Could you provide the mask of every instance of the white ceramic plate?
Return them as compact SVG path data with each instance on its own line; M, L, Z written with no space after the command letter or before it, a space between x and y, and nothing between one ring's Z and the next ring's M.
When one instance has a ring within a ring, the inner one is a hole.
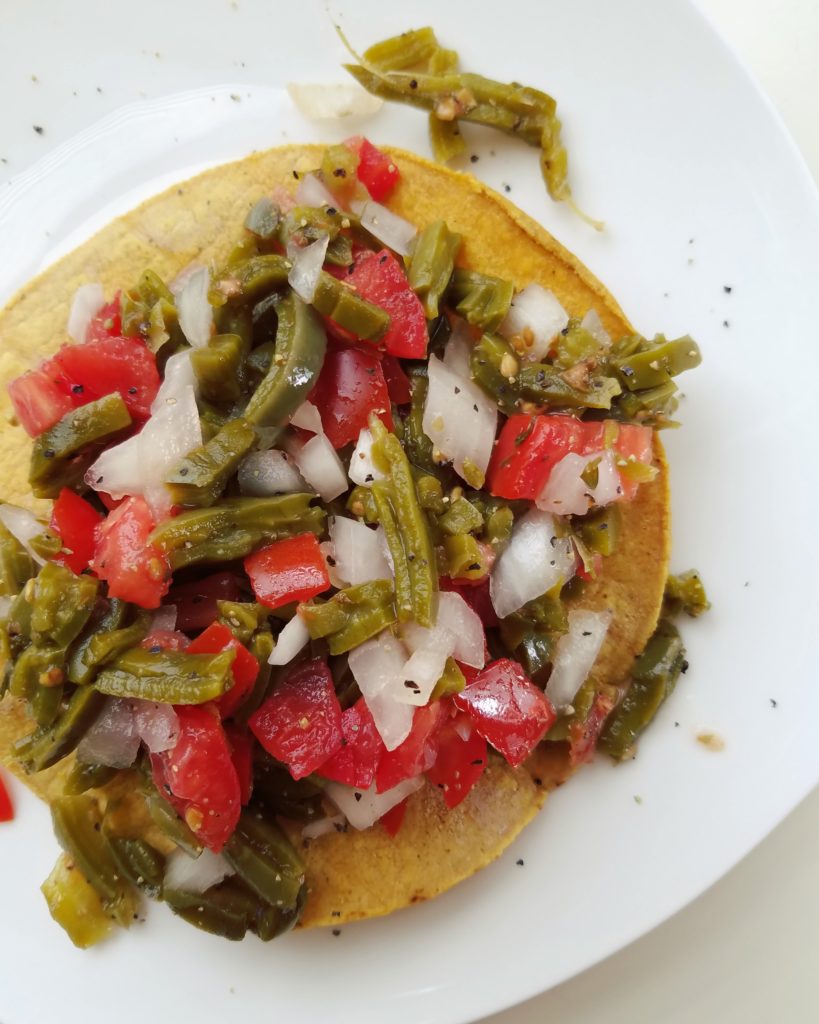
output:
M695 334L706 356L702 368L685 379L684 430L667 438L673 470L675 568L700 567L715 608L701 623L684 623L692 667L641 746L639 760L616 769L597 763L552 798L546 811L496 864L438 900L379 921L292 936L267 948L254 940L233 946L196 932L154 906L147 923L97 950L79 954L50 921L38 887L56 857L46 809L15 785L19 819L1 832L0 1017L5 1024L51 1021L134 1024L181 1017L212 1022L230 1015L310 1021L457 1024L490 1013L554 985L646 932L705 889L759 841L819 779L819 695L807 668L819 608L810 575L817 563L814 389L819 370L815 332L819 203L804 166L765 100L697 12L685 2L507 3L413 4L412 24L434 23L442 40L460 49L465 66L545 87L559 97L578 201L609 225L599 236L544 197L533 152L492 136L474 133L475 171L544 223L606 282L642 331ZM62 69L61 88L93 92L95 79L119 97L201 88L127 107L56 150L8 186L0 198L0 298L135 201L203 167L277 142L336 138L362 128L375 140L427 152L422 116L389 107L365 125L315 127L296 116L280 87L289 80L341 80L339 47L319 1L273 9L260 2L143 3L135 21L131 5L82 2L21 12L7 36L18 68L36 37L40 68ZM64 125L78 122L69 97L21 90L6 112L14 140L51 113ZM409 25L389 4L336 5L353 42L362 45ZM702 729L723 737L725 751L712 754L695 740ZM79 66L69 83L69 53Z

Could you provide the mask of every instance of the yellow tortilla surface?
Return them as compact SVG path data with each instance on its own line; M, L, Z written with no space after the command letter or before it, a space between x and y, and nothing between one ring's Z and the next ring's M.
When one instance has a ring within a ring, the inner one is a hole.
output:
M496 757L462 805L448 812L438 791L429 785L410 798L404 826L393 840L378 826L363 832L331 833L306 844L297 828L290 830L306 861L309 894L301 926L334 924L382 914L440 894L495 859L535 815L549 791L570 776L565 744L544 742L522 769L514 770ZM219 266L234 245L248 210L260 196L283 184L295 189L295 175L319 165L322 146L291 146L268 151L213 169L150 200L114 222L23 288L0 314L0 384L4 384L65 343L65 326L73 294L82 283L100 281L107 294L132 285L148 266L168 281L192 261ZM535 281L553 290L569 313L580 317L593 306L614 338L633 330L612 296L563 246L513 205L470 176L435 165L404 151L392 150L402 178L389 206L420 227L441 217L464 238L460 264L511 280L519 288ZM670 539L667 467L658 441L655 454L662 470L654 482L640 487L636 500L622 507L622 526L617 551L605 561L603 574L584 589L581 606L612 609L615 618L592 674L601 681L621 681L656 626L667 570ZM26 484L30 441L14 420L4 386L0 390L0 464L3 498L46 514L49 503L33 499ZM11 744L31 728L20 704L8 697L0 705L0 758L12 767ZM60 791L71 760L25 782L44 799L53 799ZM134 826L160 847L165 842L139 814ZM128 781L117 781L102 795L121 798Z

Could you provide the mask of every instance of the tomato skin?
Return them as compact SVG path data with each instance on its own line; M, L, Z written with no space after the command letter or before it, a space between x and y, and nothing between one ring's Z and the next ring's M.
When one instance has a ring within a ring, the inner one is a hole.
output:
M42 369L26 372L9 383L7 390L17 419L30 437L35 437L56 424L60 419L74 408L75 404L55 380Z
M0 777L0 823L13 821L14 815L14 811L10 796L1 777Z
M321 767L328 758L341 748L343 740L341 709L335 691L332 676L326 663L318 658L297 666L280 682L273 692L249 720L250 729L267 752L287 766L292 777L297 780L306 776Z
M61 538L65 550L53 560L79 574L87 568L94 554L95 546L95 529L103 520L103 516L90 504L74 492L67 488L63 488L53 505L50 526Z
M259 602L271 608L277 608L295 601L304 601L327 590L331 585L325 562L315 535L307 533L274 542L250 555L244 561L245 570L249 577L254 594Z
M367 789L373 782L378 764L386 750L364 699L360 698L354 705L342 712L341 721L343 739L341 748L323 763L317 771L319 776L360 789Z
M234 714L252 690L258 676L260 667L258 661L236 637L228 627L218 622L213 622L207 629L191 642L187 650L189 654L217 654L226 650L235 650L235 655L232 670L234 682L232 688L213 702L223 719L228 719Z
M170 565L159 550L148 543L148 538L156 523L147 502L142 497L132 497L123 502L98 525L95 532L95 553L90 566L99 578L107 582L109 596L118 597L147 609L157 608L168 590L171 573Z
M412 778L428 770L434 762L438 751L438 736L442 726L450 712L450 703L446 700L439 700L425 706L419 707L415 711L411 730L407 738L394 750L384 752L376 770L376 792L381 793L392 788L406 779Z
M344 145L360 157L356 176L367 189L373 199L378 202L383 202L393 190L400 179L400 172L391 157L381 151L365 138L356 136L345 140Z
M179 737L173 750L151 755L153 780L159 791L183 817L198 839L212 851L219 853L234 831L239 818L241 803L241 787L226 735L215 711L207 706L186 705L175 707L180 726Z
M222 571L192 582L173 586L168 596L168 601L177 607L177 627L184 631L197 632L204 629L214 621L218 614L217 600L238 601L240 596L239 582L234 572Z
M253 789L253 738L245 729L241 729L234 725L229 724L225 726L225 730L231 750L232 758L239 782L241 806L245 806L249 803Z
M361 297L385 310L390 316L390 325L379 343L389 354L403 358L419 359L426 356L428 337L424 312L422 304L410 287L405 273L400 263L387 248L378 252L362 251L345 280L352 285Z
M309 398L319 410L324 430L334 448L339 449L357 440L361 430L367 426L370 411L376 411L391 431L393 427L388 390L380 360L373 351L350 347L328 350L318 381Z
M391 402L397 405L405 405L410 403L412 394L410 381L397 358L390 353L386 353L382 359L381 364Z
M395 838L399 831L403 823L406 813L409 797L405 799L385 813L379 820L387 833L391 838Z
M487 743L465 714L460 713L458 717L446 722L441 731L436 759L427 772L429 781L441 789L444 800L450 810L463 801L485 770L487 762ZM460 732L466 726L469 730L469 736L465 741Z
M82 405L114 392L119 392L133 419L138 422L146 420L150 414L150 407L161 384L154 355L140 339L108 336L80 344L64 345L47 364L56 378L73 397L75 406Z
M489 665L460 693L452 697L455 705L470 716L476 730L514 767L519 766L531 753L556 719L556 712L544 693L530 681L519 664L509 659L499 659Z
M524 498L535 501L544 488L555 465L569 453L584 455L604 450L605 436L611 421L581 421L566 415L537 415L517 414L508 418L501 431L493 453L487 476L489 488L493 495L511 499ZM617 424L617 435L612 448L619 455L627 458L633 455L637 461L651 464L653 433L649 427L629 424ZM621 500L630 501L636 493L639 484L619 474L623 490Z
M185 634L177 630L154 629L140 643L140 647L148 650L161 651L186 651L190 645L191 641Z

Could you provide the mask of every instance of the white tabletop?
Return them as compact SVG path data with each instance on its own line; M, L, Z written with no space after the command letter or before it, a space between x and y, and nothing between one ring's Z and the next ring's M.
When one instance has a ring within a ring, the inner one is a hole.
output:
M563 1024L710 1024L813 1024L819 1019L819 974L816 957L819 941L819 791L815 791L754 852L703 896L658 929L606 961L536 999L485 1020L482 1024L540 1024L559 1020ZM819 4L814 0L699 0L699 5L748 66L779 111L819 182ZM548 937L544 939L544 957L548 956Z

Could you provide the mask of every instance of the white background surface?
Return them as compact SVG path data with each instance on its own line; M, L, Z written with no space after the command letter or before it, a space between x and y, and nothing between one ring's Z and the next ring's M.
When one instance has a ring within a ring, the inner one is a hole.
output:
M658 1021L798 1022L819 1020L819 984L814 966L819 944L819 877L815 867L819 850L819 796L814 795L739 867L700 900L658 930L601 965L532 1002L490 1019L493 1024L529 1024L558 1018L570 1024ZM54 145L126 101L179 88L160 52L135 52L131 64L113 70L102 53L75 54L75 61L84 65L77 97L49 67L38 68L29 54L23 62L12 52L14 2L0 0L0 155L9 162L0 166L3 176L16 174ZM753 69L777 105L819 177L819 69L819 5L808 0L706 0L702 5ZM14 94L25 89L41 96L43 133L39 136L14 104ZM43 25L43 33L60 33L58 18ZM558 937L544 937L544 958ZM240 78L241 54L230 59ZM99 93L91 80L101 82Z

